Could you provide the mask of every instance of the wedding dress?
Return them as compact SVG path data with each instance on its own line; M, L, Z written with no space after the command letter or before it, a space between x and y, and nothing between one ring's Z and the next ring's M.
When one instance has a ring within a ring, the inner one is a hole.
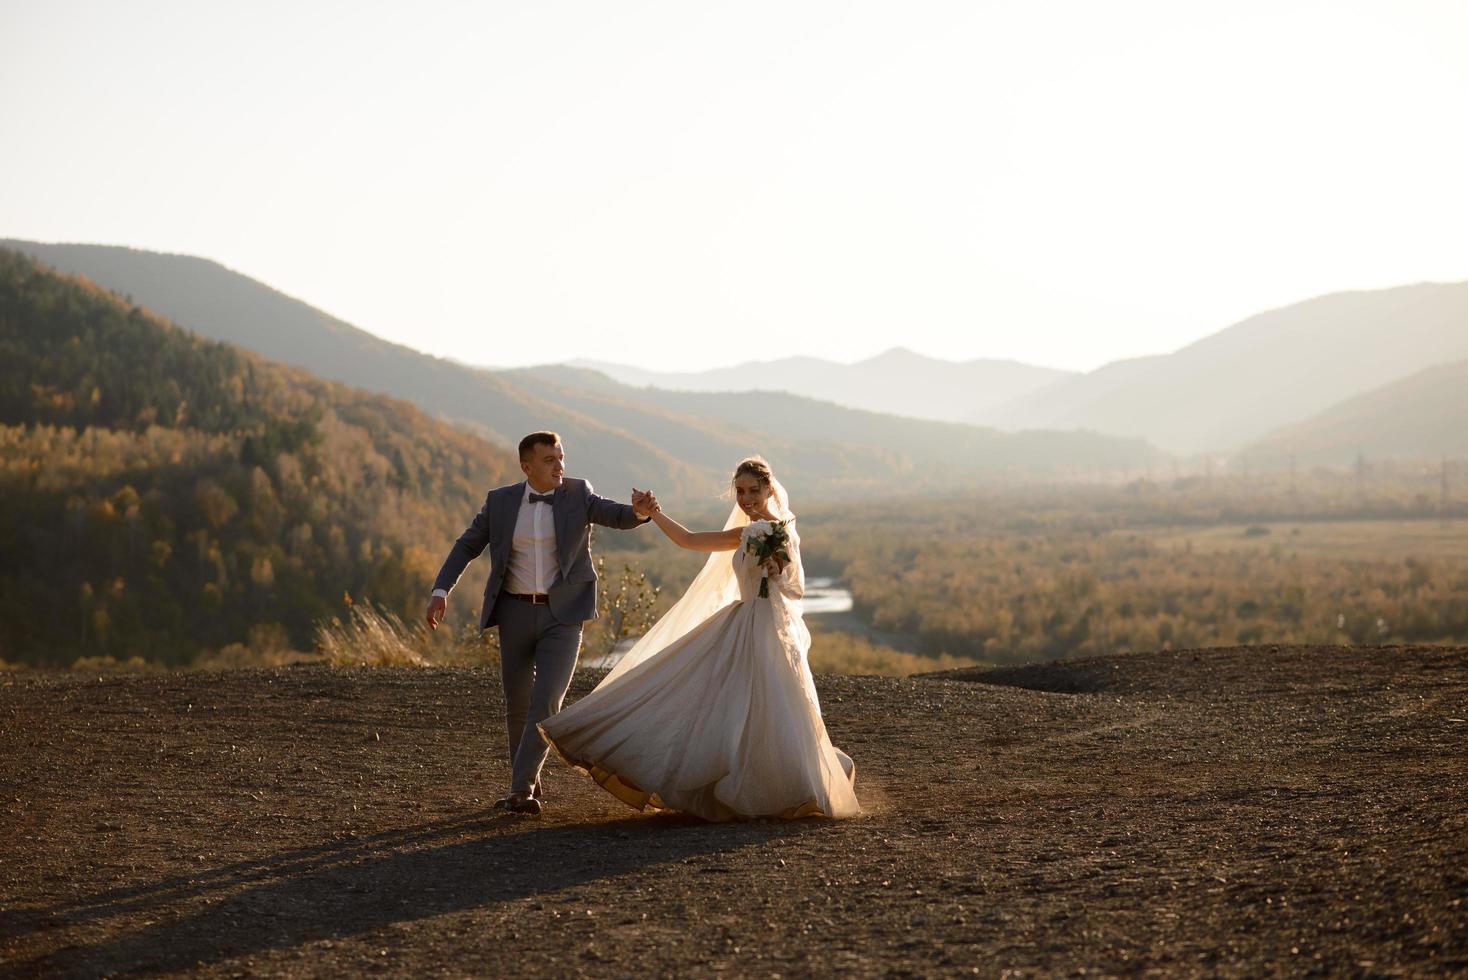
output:
M767 532L770 521L749 522L737 506L727 526L745 525L738 550L714 553L685 595L588 695L541 723L540 729L560 757L632 807L675 810L714 820L761 817L853 816L859 813L852 760L830 743L807 658L811 639L800 612L804 581L794 520L785 510L791 561L782 574L770 577L767 598L758 596L764 571L747 548L751 535Z

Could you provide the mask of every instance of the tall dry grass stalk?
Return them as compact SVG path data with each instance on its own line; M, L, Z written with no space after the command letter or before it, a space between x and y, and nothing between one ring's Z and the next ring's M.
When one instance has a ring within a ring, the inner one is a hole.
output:
M318 622L315 630L316 652L326 662L336 666L465 666L497 664L499 655L497 629L480 634L472 622L456 634L447 629L430 630L420 621L408 626L397 614L366 601L350 605L344 616ZM927 656L896 650L848 632L818 629L813 633L810 661L813 672L894 676L980 665L981 661L944 654ZM597 666L617 641L637 636L653 621L649 602L629 601L630 615L614 615L625 610L607 608L617 596L638 590L630 589L604 593L602 620L593 622L580 658L583 666Z
M472 624L455 634L446 629L431 630L421 621L409 627L395 613L361 601L351 606L344 620L338 616L317 623L315 633L316 649L327 662L336 666L471 666L498 662L497 635L492 631L481 635Z

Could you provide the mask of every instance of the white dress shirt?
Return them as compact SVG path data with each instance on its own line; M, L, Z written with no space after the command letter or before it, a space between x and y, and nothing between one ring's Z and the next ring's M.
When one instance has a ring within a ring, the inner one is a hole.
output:
M534 492L527 480L513 535L504 587L507 592L526 594L545 594L559 573L559 565L555 552L555 539L552 503L546 502L530 504L529 495Z
M553 505L548 502L530 503L529 496L534 491L527 480L516 521L504 583L504 591L522 594L545 594L559 573L559 563L556 555L553 513ZM437 588L431 595L447 598L448 592Z

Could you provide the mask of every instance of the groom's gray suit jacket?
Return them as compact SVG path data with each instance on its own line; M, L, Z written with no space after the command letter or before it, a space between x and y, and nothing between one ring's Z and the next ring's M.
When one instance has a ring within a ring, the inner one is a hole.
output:
M631 529L647 522L637 517L631 506L599 497L586 480L564 478L561 486L553 492L553 524L559 572L547 594L549 611L557 620L569 624L597 618L597 576L591 553L591 523L621 529ZM514 531L526 485L525 481L490 491L480 512L455 543L436 578L433 588L451 592L467 565L488 548L491 566L480 617L481 631L497 623L496 605L505 581Z

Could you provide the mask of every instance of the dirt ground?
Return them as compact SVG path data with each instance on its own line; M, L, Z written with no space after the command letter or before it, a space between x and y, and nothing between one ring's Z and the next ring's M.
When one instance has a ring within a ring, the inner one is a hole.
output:
M1435 975L1468 974L1468 648L1257 648L1135 655L904 679L821 677L819 686L832 739L856 759L863 818L710 825L674 815L637 815L554 761L548 765L546 813L527 818L489 809L507 780L496 675L488 669L337 669L318 667L105 678L35 673L0 675L0 974L84 976L173 973L230 976L428 975L669 976ZM597 679L582 671L573 697Z

